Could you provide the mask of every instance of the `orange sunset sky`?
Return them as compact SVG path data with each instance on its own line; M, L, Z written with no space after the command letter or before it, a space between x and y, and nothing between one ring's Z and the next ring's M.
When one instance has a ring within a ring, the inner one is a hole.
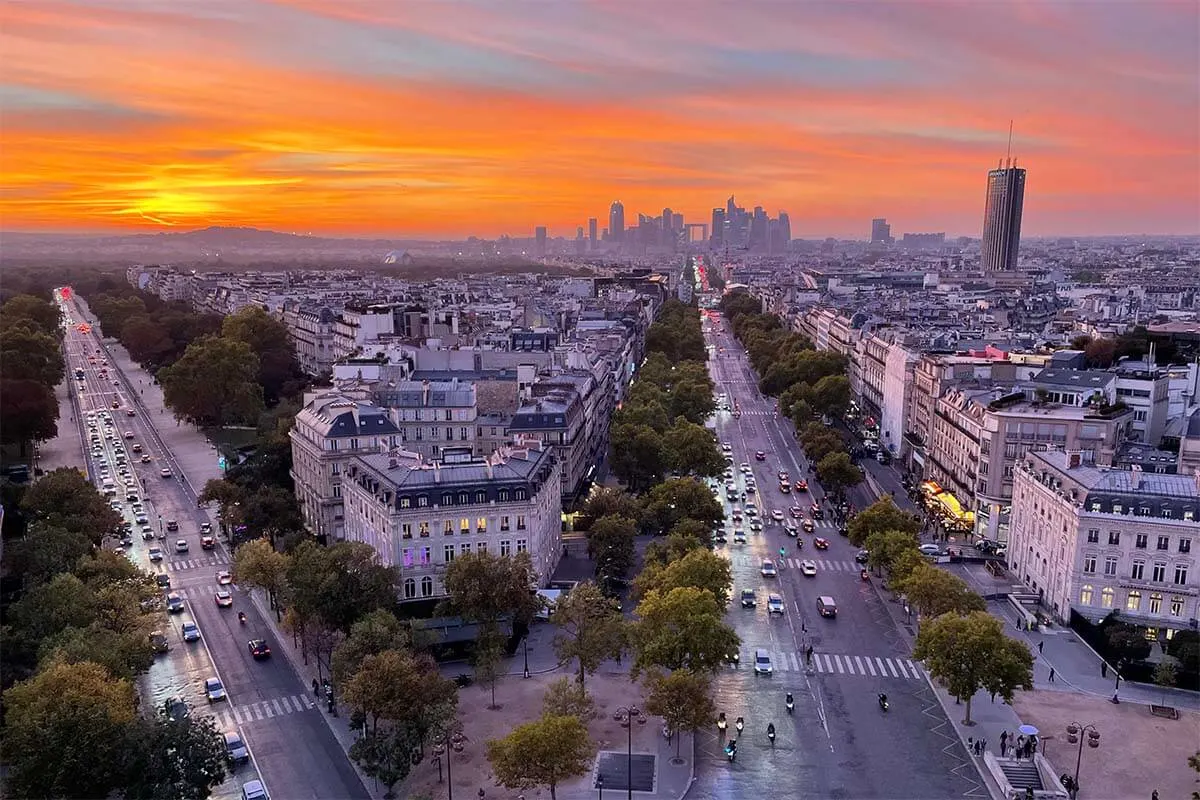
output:
M669 206L700 223L732 193L743 206L789 211L794 237L868 236L870 217L887 216L896 230L980 234L986 174L1004 155L1010 117L1015 120L1013 152L1028 169L1025 234L1198 233L1200 226L1200 5L1196 2L783 2L683 0L533 1L349 0L5 0L0 10L0 228L62 232L186 230L209 225L243 225L327 234L432 237L530 235L535 224L566 237L620 198L628 220Z

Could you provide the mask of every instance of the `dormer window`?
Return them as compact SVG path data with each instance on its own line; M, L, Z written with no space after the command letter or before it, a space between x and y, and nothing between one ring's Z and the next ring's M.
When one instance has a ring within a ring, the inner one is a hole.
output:
M453 497L452 493L447 492L442 494L441 499L441 506L447 506L453 504Z
M475 492L475 503L483 503L487 502L487 495L486 491L481 490Z
M429 504L429 499L427 495L417 495L417 507L427 507Z
M401 496L398 500L398 507L402 509L410 508L412 504L410 496Z
M458 492L458 501L460 505L467 505L470 501L470 497L469 493L465 491Z

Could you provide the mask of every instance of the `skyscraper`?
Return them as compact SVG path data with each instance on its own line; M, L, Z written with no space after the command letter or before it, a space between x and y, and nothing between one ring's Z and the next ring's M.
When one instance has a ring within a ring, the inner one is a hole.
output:
M872 220L871 235L871 244L889 244L891 241L890 226L887 222L886 218L876 218Z
M595 250L597 248L598 240L598 222L597 218L589 218L588 222L589 242L589 246L591 250Z
M610 223L609 228L611 240L618 242L623 242L625 237L625 226L624 207L620 201L614 201L610 208Z
M725 230L726 212L724 208L719 207L712 209L711 232L711 240L713 248L718 248L723 246L725 238Z
M546 253L547 228L544 226L537 226L535 229L535 255L542 258Z
M577 234L575 246L576 254L581 256L585 251L586 246L584 236L584 228L581 226L577 226Z
M1014 270L1017 266L1026 174L1026 170L1017 168L1014 160L988 172L984 225L981 246L981 268L985 272Z

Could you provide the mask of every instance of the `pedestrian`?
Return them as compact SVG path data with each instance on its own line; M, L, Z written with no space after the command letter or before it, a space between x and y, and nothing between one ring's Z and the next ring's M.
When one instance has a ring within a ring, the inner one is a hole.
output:
M1055 678L1055 669L1051 666L1049 673L1049 682L1054 682Z
M1157 790L1158 789L1156 789L1152 791L1151 800L1159 800L1159 794Z
M1038 650L1040 655L1043 651L1044 641L1039 641L1038 646Z
M1018 736L1016 746L1016 751L1018 759L1022 757L1024 752L1026 742L1026 738L1023 734Z
M1008 737L1008 733L1006 730L1001 733L999 741L1000 741L1001 755L1003 758L1007 745Z
M967 745L968 751L972 754L976 754L976 748L975 743L973 737L968 737Z
M980 739L979 741L980 755L982 756L986 751L987 744L986 739Z

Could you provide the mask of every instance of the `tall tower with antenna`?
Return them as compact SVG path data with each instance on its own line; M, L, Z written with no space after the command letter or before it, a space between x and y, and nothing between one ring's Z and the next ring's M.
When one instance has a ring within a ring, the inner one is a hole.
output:
M985 204L985 214L981 246L981 265L984 272L1010 271L1017 269L1026 174L1025 169L1016 167L1017 160L1011 157L1012 121L1010 125L1006 156L996 169L989 171Z

